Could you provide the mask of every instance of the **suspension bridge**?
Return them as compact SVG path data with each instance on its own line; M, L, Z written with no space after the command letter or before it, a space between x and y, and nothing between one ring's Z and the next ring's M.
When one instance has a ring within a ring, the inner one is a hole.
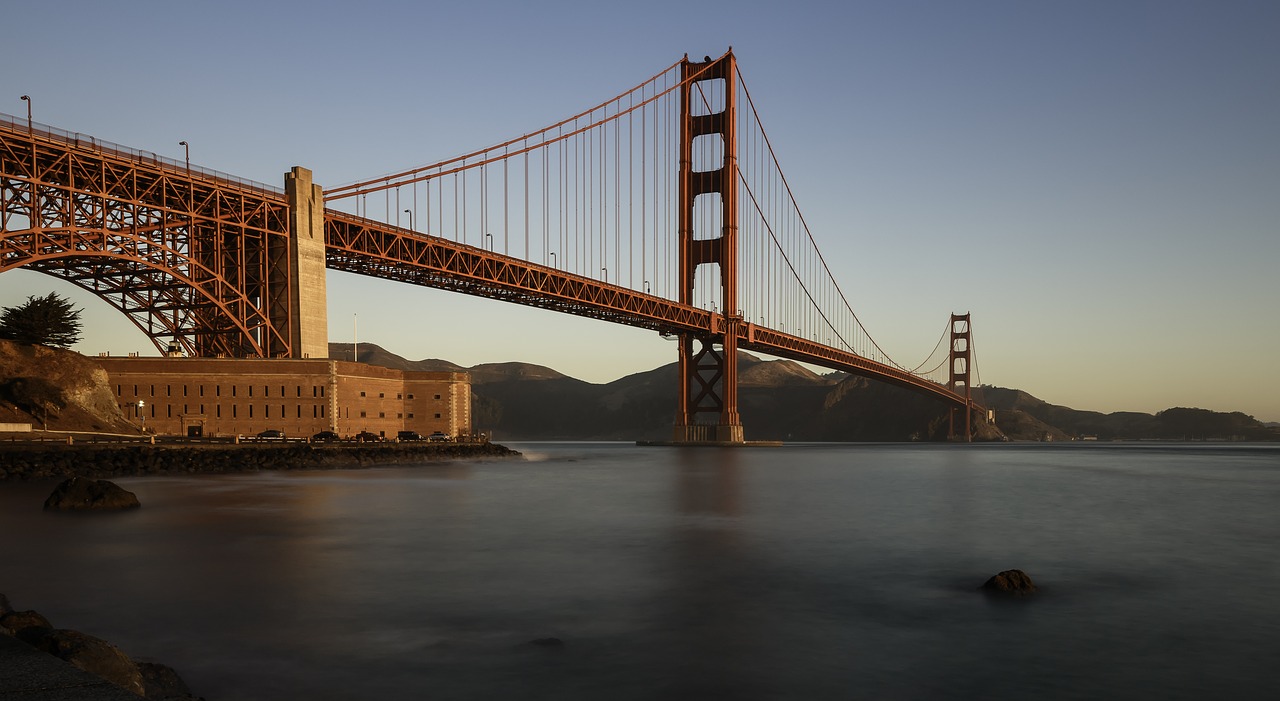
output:
M748 350L872 378L935 397L951 408L951 435L968 440L981 405L969 377L977 378L969 314L951 314L936 345L923 362L909 367L890 358L867 332L834 278L796 202L731 52L693 62L686 56L630 90L540 130L447 160L323 190L305 168L293 167L283 189L36 123L0 114L0 273L19 267L45 272L90 291L127 316L161 350L179 348L188 355L238 357L327 357L325 270L330 269L449 290L652 330L677 339L679 371L673 437L676 442L740 443L745 439L737 402L737 351Z

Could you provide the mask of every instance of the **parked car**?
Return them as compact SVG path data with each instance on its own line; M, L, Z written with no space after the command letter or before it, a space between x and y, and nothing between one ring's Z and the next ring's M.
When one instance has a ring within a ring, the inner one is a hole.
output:
M433 442L439 442L450 441L451 439L449 435L439 431L436 431L428 436L427 440Z
M274 440L283 441L286 437L282 430L274 429L268 429L260 432L255 436L259 440Z
M362 431L356 434L355 439L358 442L381 442L383 438L379 435L368 431Z
M397 435L397 441L406 442L420 441L425 439L420 434L414 431L399 431Z
M340 436L334 431L325 430L317 433L312 436L312 442L334 442L340 440Z

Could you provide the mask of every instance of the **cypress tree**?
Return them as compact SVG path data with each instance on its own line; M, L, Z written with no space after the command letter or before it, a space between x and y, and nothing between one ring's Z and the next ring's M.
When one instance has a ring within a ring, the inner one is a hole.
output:
M81 310L74 308L71 301L53 292L44 297L29 296L25 303L12 307L7 307L0 311L0 337L25 344L36 344L62 348L67 348L80 340L81 325L80 318Z

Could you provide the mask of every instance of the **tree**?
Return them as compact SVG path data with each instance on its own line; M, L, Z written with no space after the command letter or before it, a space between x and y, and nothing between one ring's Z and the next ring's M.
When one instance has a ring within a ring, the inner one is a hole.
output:
M0 337L25 344L36 344L62 348L67 348L80 340L81 325L80 316L82 310L74 308L70 300L52 292L44 297L29 296L26 302L17 306L4 308L0 313Z

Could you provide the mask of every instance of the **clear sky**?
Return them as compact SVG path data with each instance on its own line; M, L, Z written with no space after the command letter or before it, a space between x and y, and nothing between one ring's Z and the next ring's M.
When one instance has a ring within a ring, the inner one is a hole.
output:
M972 312L979 379L1082 410L1152 412L1176 405L1243 412L1280 422L1280 280L1280 2L1235 0L932 2L381 2L72 2L6 3L0 48L0 111L25 117L21 94L30 94L36 121L179 159L186 139L196 165L278 185L293 164L313 169L317 183L331 186L435 161L531 131L626 90L681 57L733 51L813 234L869 332L892 357L912 366L929 352L952 311ZM330 341L350 342L357 313L360 337L409 358L444 358L463 365L512 360L542 364L597 383L674 361L674 345L649 332L436 291L330 272ZM57 289L86 308L85 354L155 351L126 319L96 299L41 274L13 271L0 275L0 306Z

